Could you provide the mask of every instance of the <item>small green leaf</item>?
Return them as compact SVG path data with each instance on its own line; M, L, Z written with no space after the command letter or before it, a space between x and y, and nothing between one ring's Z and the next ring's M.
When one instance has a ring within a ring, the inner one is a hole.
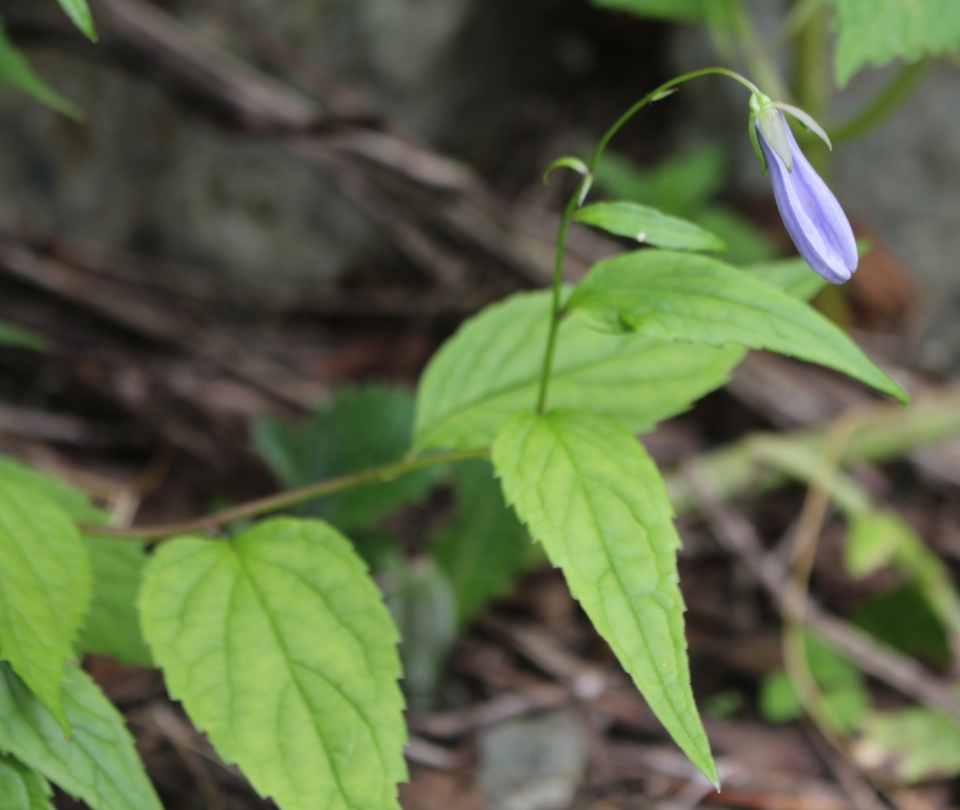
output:
M94 26L92 17L88 6L86 0L58 0L59 4L74 23L91 41L97 41L97 35Z
M840 329L808 306L761 279L715 259L699 255L660 250L641 250L607 259L597 264L578 285L567 303L567 311L584 313L595 328L614 333L635 332L659 339L699 343L719 347L735 345L751 348L764 348L834 368L903 401L909 398L900 385L875 365Z
M926 55L937 56L956 50L960 44L960 0L833 0L836 10L836 27L838 36L835 58L835 72L838 83L842 86L866 63L882 66L897 58L902 58L909 62L916 61Z
M960 774L960 726L951 717L924 707L918 706L874 713L868 717L864 725L864 750L868 744L871 759L893 760L898 778L906 783L920 782L933 778L947 778Z
M942 668L949 666L952 654L944 626L915 582L910 582L886 592L868 598L859 605L851 618L852 623L884 643L905 654L925 661Z
M797 258L755 263L744 266L740 269L783 290L789 295L797 299L809 301L828 283L810 267L803 258Z
M464 448L489 445L505 420L513 413L535 403L549 320L550 292L519 293L469 319L430 361L418 389L415 446L417 450L434 447ZM591 329L581 318L567 318L559 332L550 390L550 405L607 414L635 433L648 429L660 420L686 410L697 398L727 382L731 369L742 359L743 352L737 349L718 350L707 347L676 346L634 335L610 338Z
M278 518L264 521L227 542L185 537L166 542L148 563L140 600L141 622L155 661L162 666L168 687L227 762L236 762L260 794L272 797L282 810L311 810L318 807L397 809L396 784L407 777L402 751L406 739L402 696L396 681L400 674L396 629L364 565L344 536L319 521Z
M43 473L8 456L0 456L0 486L6 483L12 483L39 491L55 503L74 521L105 524L110 516L104 511L91 505L89 497L60 479Z
M572 156L564 156L553 161L546 169L543 176L543 183L547 184L550 173L555 169L561 167L570 169L584 176L589 175L589 167L579 158Z
M286 424L274 418L262 419L254 428L254 444L284 485L295 487L401 460L410 448L415 407L412 397L403 390L382 385L369 385L363 388L339 389L331 406L315 410L302 424ZM385 514L408 502L422 500L446 473L443 468L434 467L408 473L388 482L365 485L309 504L302 508L301 513L323 518L344 531L370 526Z
M782 670L778 670L763 678L759 699L759 707L762 717L772 723L785 723L793 720L801 716L803 712L803 705L787 673Z
M682 22L698 22L703 20L703 0L593 0L594 4L602 7L626 11L641 17L649 17Z
M0 82L11 85L28 94L57 111L74 118L82 118L82 111L49 87L33 70L28 62L9 40L1 24L0 26Z
M578 210L574 217L577 221L600 228L617 235L625 236L640 242L660 247L682 250L723 252L727 247L720 238L691 222L664 214L657 209L630 202L597 202Z
M83 539L91 561L93 577L93 598L76 646L79 654L91 652L111 656L126 664L152 665L150 654L141 634L136 602L147 557L141 544L135 541L89 535L84 535Z
M499 431L491 453L506 496L546 551L552 563L563 570L571 591L646 698L649 705L687 756L716 785L717 772L691 690L683 623L684 604L678 585L676 554L680 541L672 520L672 510L662 478L640 443L617 423L601 416L571 411L552 411L541 417L531 412L518 412Z
M63 664L72 654L72 646L91 599L91 577L90 562L76 526L60 508L40 491L0 479L0 653L59 722L65 732L69 731L61 700L61 683L64 677Z
M0 807L4 810L54 810L50 800L52 790L44 777L28 768L13 757L0 754Z
M671 157L648 169L640 169L626 158L610 152L605 153L597 165L596 184L612 197L652 206L669 215L688 217L701 208L721 189L726 171L726 161L722 148L709 144Z
M42 335L4 320L0 320L0 345L30 349L37 351L46 351L48 347L48 342Z
M84 671L70 663L67 667L63 690L64 709L73 731L71 739L65 741L57 723L6 664L0 663L0 750L13 756L95 810L162 810L161 804L144 772L123 718Z
M453 522L434 543L432 551L441 568L446 572L455 593L460 624L465 624L487 605L489 600L506 593L516 576L526 565L530 558L531 540L512 509L505 504L500 486L494 477L491 463L483 458L456 465L457 512Z
M892 562L903 541L905 531L912 536L912 531L896 513L891 511L870 511L853 516L844 548L844 562L849 575L859 579L866 577Z

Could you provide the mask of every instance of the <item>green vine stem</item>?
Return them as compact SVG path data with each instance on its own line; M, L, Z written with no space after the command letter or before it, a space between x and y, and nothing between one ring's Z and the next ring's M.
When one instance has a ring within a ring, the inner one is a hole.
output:
M200 518L182 522L129 528L121 530L99 525L86 524L81 527L84 531L97 535L151 541L194 532L209 532L231 522L285 509L320 497L329 495L362 485L390 481L405 473L433 466L489 456L489 448L472 448L462 450L426 455L349 474L244 503Z
M677 86L692 79L707 75L722 75L733 79L755 93L760 92L753 83L734 71L720 67L710 67L686 73L661 85L642 98L624 113L606 132L598 143L591 156L586 173L575 192L568 202L561 217L558 229L552 290L552 308L535 412L542 414L546 408L547 396L558 331L563 315L561 306L563 265L565 253L565 241L570 219L583 203L591 186L596 168L605 149L614 136L636 113L649 104L666 96Z
M915 63L904 66L876 96L852 118L827 130L835 146L851 140L875 126L901 106L926 77L933 66L933 59L924 59Z

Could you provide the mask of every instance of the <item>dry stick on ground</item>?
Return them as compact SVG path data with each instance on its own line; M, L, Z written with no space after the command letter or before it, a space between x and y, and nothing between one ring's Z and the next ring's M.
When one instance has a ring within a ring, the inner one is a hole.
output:
M787 673L807 712L822 737L840 757L825 759L859 810L883 810L884 805L873 785L855 767L844 739L835 731L842 725L820 689L810 668L807 652L805 611L808 598L810 580L820 536L830 503L830 494L845 449L855 433L877 415L877 407L849 410L836 420L828 431L825 449L807 494L794 536L790 566L782 603L783 623L782 646Z
M894 651L843 620L826 613L808 597L805 603L805 622L842 654L864 671L882 680L920 702L945 712L960 722L960 698L954 692L952 686L932 676L915 661ZM685 466L684 473L699 502L700 510L709 523L721 545L741 559L767 592L775 605L782 609L787 572L782 564L766 552L753 526L736 510L723 501L695 461Z
M190 354L203 359L254 385L282 402L299 408L308 407L322 401L328 393L325 388L299 377L266 357L256 355L248 347L235 344L205 323L186 312L161 305L156 299L109 280L78 271L52 259L42 257L23 245L9 240L0 241L0 266L17 277L63 298L82 305L135 332L163 343L175 345Z

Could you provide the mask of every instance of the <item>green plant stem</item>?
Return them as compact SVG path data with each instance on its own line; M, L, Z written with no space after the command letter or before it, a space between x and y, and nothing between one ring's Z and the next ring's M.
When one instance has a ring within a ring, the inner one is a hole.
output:
M732 21L735 35L747 66L751 73L765 93L778 100L789 101L788 92L768 53L762 45L752 21L741 0L737 0L732 7Z
M546 407L548 389L559 328L563 315L561 307L563 264L565 253L565 241L570 219L583 202L591 186L596 168L607 145L627 121L644 107L680 84L701 76L713 74L728 76L754 92L759 92L758 88L750 81L731 70L720 67L712 67L689 72L664 83L646 95L624 113L607 131L598 143L591 156L588 166L588 172L566 205L558 228L552 289L552 306L547 339L536 404L536 412L541 415Z
M489 448L472 448L461 450L434 454L392 463L327 480L244 503L204 517L182 522L130 528L121 530L98 525L82 525L83 530L96 535L143 540L148 541L201 531L210 531L234 521L281 510L308 501L362 485L390 481L405 473L428 467L482 457L489 455Z
M831 82L828 65L827 7L821 6L807 14L803 26L797 31L794 64L794 94L798 105L818 121L826 120L831 92ZM816 169L829 183L830 169L830 158L828 147L817 139L806 145L805 152ZM797 0L794 7L804 5L805 0Z
M828 133L835 146L854 139L878 124L903 104L929 73L933 65L933 60L924 59L915 63L903 66L883 89L855 115L843 123L829 129Z

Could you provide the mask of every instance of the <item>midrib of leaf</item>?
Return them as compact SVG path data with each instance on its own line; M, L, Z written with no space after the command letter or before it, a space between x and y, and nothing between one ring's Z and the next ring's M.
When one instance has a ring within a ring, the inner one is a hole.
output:
M375 730L364 713L353 699L349 698L326 674L294 661L271 612L253 577L248 569L242 553L231 547L230 551L237 557L238 565L243 577L250 587L272 631L276 645L282 653L283 661L305 712L310 718L311 726L328 763L338 791L348 805L353 805L343 785L339 769L331 755L326 739L318 725L310 703L293 666L301 666L320 678L348 705L353 709L369 731L384 773L390 772L383 757ZM308 585L309 592L317 595L327 610L360 648L369 671L373 672L366 648L351 628L341 621L339 615L332 610L324 595L315 589L313 585ZM279 566L271 566L307 585L294 572ZM258 564L269 566L264 560L258 560ZM289 784L295 783L287 771Z
M574 488L579 490L584 497L584 501L588 506L596 534L601 540L608 568L612 572L623 594L631 592L623 581L615 564L599 521L596 508L584 485L583 480L592 480L623 504L649 538L650 534L632 506L623 498L618 490L610 487L601 479L585 474L561 435L551 427L551 432L555 435L557 448L562 448L571 466L578 474L573 483ZM663 674L658 666L654 666L661 689L668 702L690 738L695 739L700 729L691 730L687 723L687 713L683 708L678 708L674 700L673 692L663 678ZM634 623L647 651L653 652L632 598L628 599ZM564 522L566 522L573 505L573 497L567 500ZM572 559L569 548L565 540L566 554ZM608 615L606 616L608 627L611 623ZM619 639L616 646L621 647ZM648 594L643 598L650 598ZM550 465L545 463L544 468Z
M491 390L481 398L472 401L469 405L446 412L441 421L433 421L438 427L416 440L415 447L420 448L426 447L433 438L466 415L481 409L490 402L528 387L532 389L537 379L534 373L528 380L506 384L502 387ZM555 381L589 370L599 370L608 365L612 365L623 360L624 355L618 352L596 361L586 360L580 363L554 370L551 378ZM674 341L667 341L657 336L643 336L646 340L667 346L679 341L687 345L710 345L697 341L678 339ZM511 360L523 347L519 345L511 356ZM559 340L562 344L562 335Z

